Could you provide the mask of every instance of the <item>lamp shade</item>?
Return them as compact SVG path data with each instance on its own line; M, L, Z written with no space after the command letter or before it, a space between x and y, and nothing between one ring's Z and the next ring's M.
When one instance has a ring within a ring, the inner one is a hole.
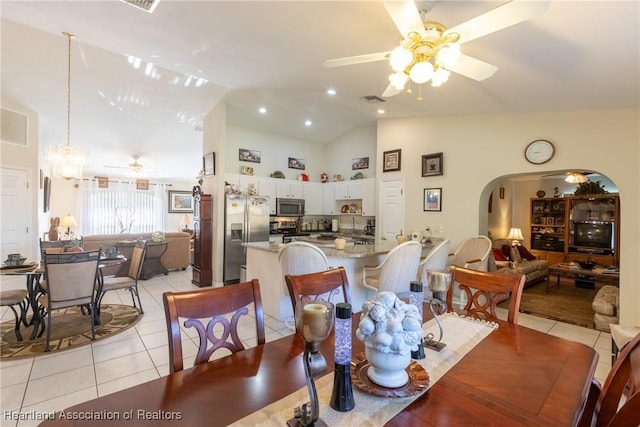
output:
M583 183L587 181L587 179L583 174L575 172L568 174L566 178L564 180L569 183L577 183L575 184Z
M180 225L183 226L187 227L192 224L191 218L186 214L181 218Z
M64 227L68 227L66 228L73 227L77 227L78 225L73 215L69 214L67 214L61 218L59 226Z
M511 240L518 241L524 240L524 237L520 228L511 228L509 233L507 237L507 239Z

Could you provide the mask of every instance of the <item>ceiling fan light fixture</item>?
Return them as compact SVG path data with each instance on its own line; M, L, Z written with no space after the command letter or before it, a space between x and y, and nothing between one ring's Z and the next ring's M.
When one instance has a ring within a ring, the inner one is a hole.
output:
M405 73L401 71L389 75L389 80L395 89L399 90L403 90L409 78L409 76Z
M390 64L392 68L395 72L399 72L405 69L409 66L413 59L413 53L401 46L397 46L391 53L390 56Z
M433 76L435 71L433 65L427 60L414 64L410 71L409 75L412 81L417 84L421 84L425 83L430 80Z
M441 47L436 56L436 61L439 65L448 69L454 68L461 56L460 45L456 44L446 44Z
M450 71L442 67L438 67L434 73L432 80L431 86L434 87L440 87L443 83L447 82L450 75Z
M583 174L575 172L573 172L568 174L566 178L564 180L569 183L578 184L586 182L588 180Z

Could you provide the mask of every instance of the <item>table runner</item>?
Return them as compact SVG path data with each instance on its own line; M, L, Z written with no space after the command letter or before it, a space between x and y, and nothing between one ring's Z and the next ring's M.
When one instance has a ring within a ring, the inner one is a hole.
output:
M320 408L320 418L330 426L382 426L425 392L407 398L386 398L372 395L361 391L354 386L355 409L348 412L339 412L332 409L329 405L333 387L333 371L315 381ZM498 326L496 323L478 321L451 313L440 317L443 329L443 340L447 345L440 353L425 348L426 358L422 360L415 360L426 369L430 379L429 388L439 380L443 375ZM294 408L310 401L307 386L231 424L235 427L245 426L282 427L293 415ZM438 338L439 331L436 323L433 319L423 325L423 336L430 332Z

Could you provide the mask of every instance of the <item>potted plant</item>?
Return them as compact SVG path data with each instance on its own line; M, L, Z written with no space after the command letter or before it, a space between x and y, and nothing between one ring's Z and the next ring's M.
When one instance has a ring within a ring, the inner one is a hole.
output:
M417 307L403 302L393 292L383 291L364 303L360 322L356 334L357 338L365 343L365 354L370 365L367 374L372 381L382 386L392 388L403 386L408 380L406 369L411 360L411 351L416 350L418 345L422 342L422 319Z
M584 182L579 184L578 184L574 193L575 196L594 195L601 194L605 194L609 192L604 189L604 185L601 184L601 181L592 181L588 180Z

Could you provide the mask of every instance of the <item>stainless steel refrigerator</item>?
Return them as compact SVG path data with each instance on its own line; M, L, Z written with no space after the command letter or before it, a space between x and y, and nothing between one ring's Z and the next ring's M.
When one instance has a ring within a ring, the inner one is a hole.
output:
M251 196L235 194L227 194L225 198L225 233L223 279L225 285L239 282L241 267L246 263L246 248L242 243L265 241L269 241L269 201L268 197Z

